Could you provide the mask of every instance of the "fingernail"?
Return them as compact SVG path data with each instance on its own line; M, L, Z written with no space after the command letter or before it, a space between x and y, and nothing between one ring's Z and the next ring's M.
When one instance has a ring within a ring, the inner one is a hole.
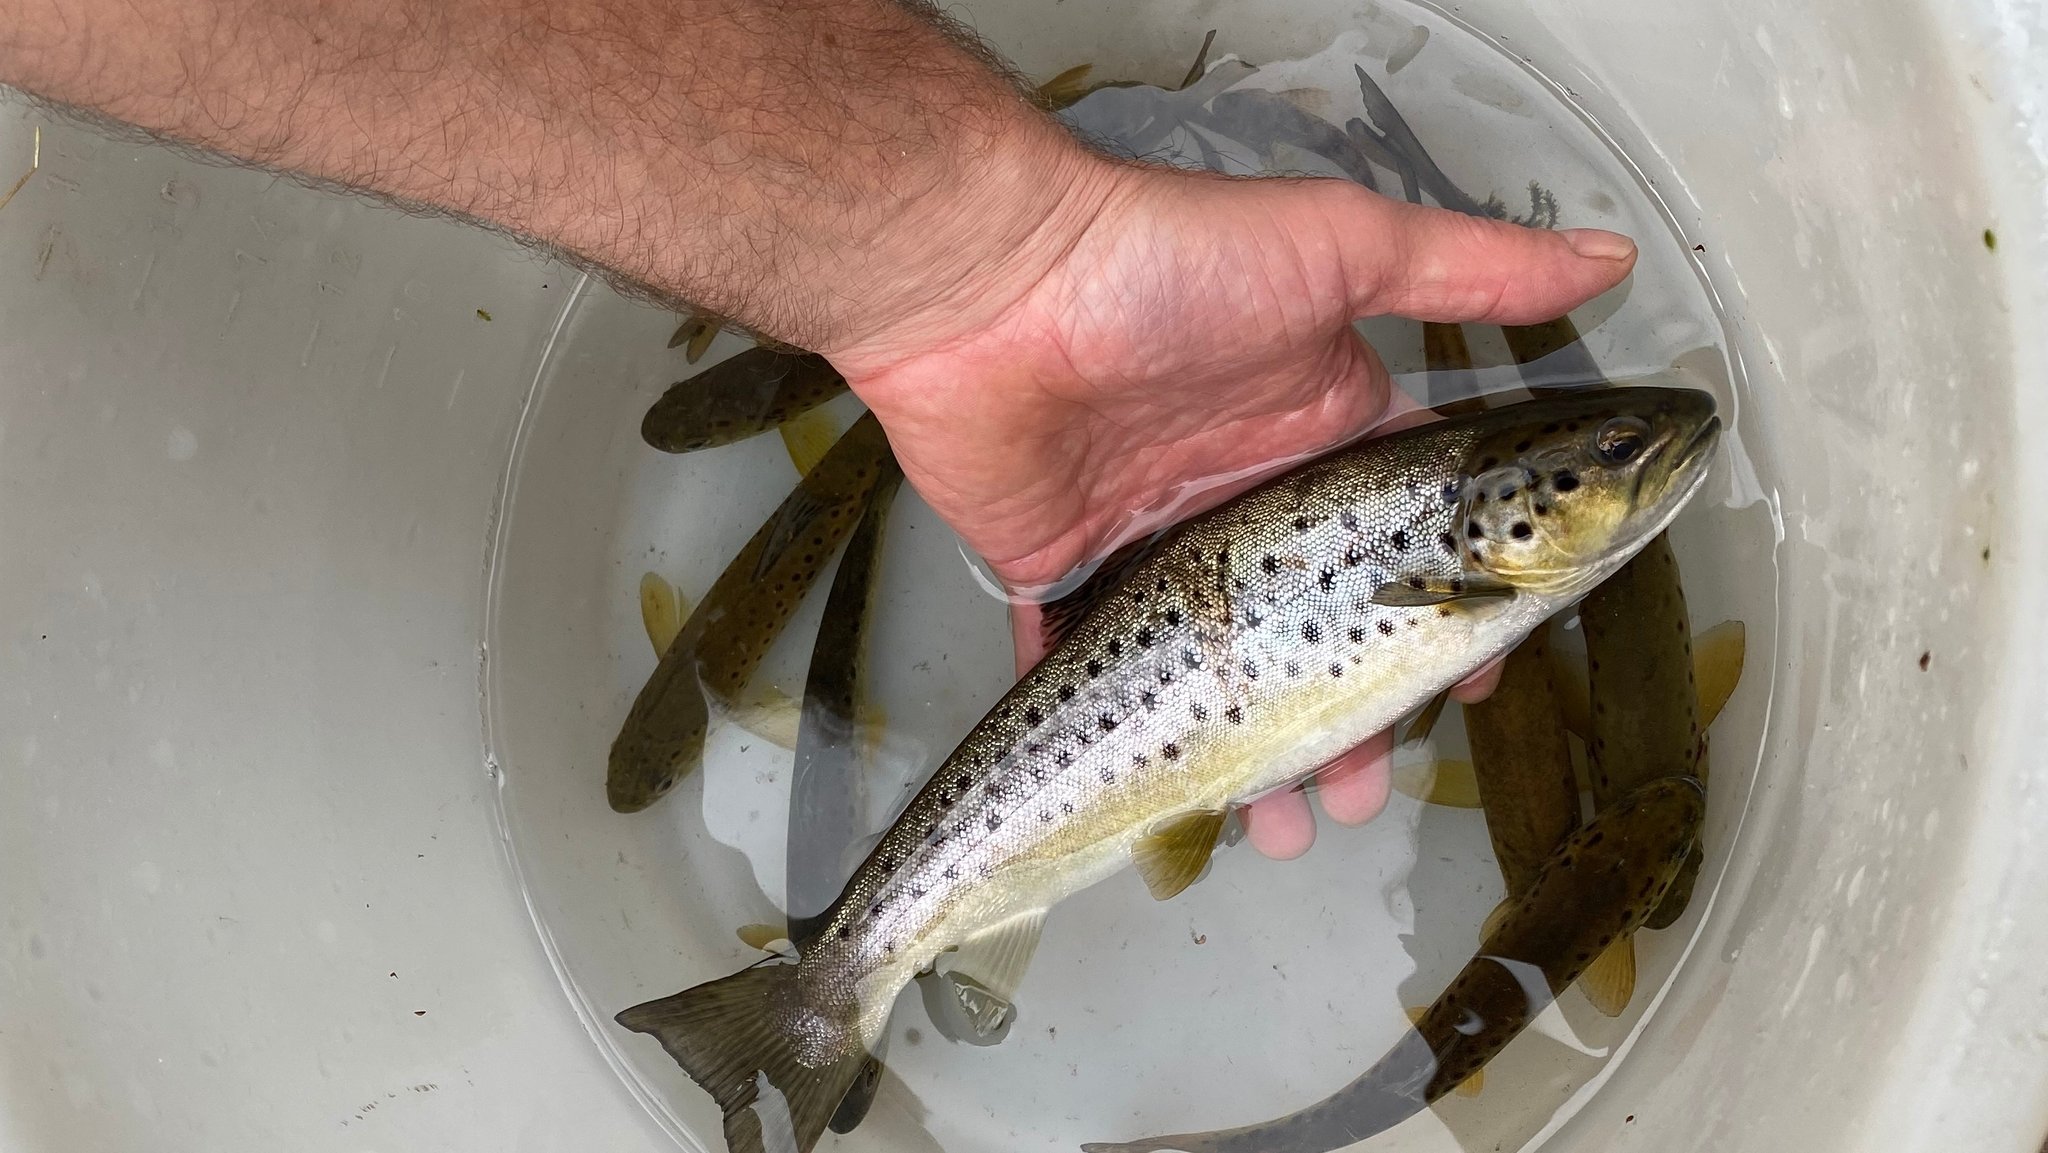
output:
M1616 260L1626 260L1634 255L1637 246L1628 237L1606 230L1581 228L1561 230L1559 234L1577 255L1591 259Z

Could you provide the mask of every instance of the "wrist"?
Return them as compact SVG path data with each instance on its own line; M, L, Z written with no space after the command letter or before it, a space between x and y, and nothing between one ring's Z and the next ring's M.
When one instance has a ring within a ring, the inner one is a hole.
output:
M829 335L816 346L855 379L876 374L907 358L947 346L994 325L1054 271L1092 225L1119 199L1135 170L1084 148L1051 118L1019 101L1011 119L975 133L956 154L950 174L923 195L906 201L869 237L836 295L845 308L831 319Z

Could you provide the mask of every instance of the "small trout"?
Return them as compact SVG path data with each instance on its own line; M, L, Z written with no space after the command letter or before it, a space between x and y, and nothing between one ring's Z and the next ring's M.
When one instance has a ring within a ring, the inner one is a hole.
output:
M1695 842L1705 803L1696 781L1665 777L1628 794L1558 846L1471 959L1411 1030L1373 1067L1331 1097L1282 1118L1234 1129L1081 1146L1086 1153L1148 1153L1166 1149L1189 1153L1323 1153L1349 1146L1393 1127L1459 1086L1504 1048L1613 941L1641 925L1664 894Z
M1525 891L1558 847L1580 824L1580 802L1567 738L1552 685L1547 629L1539 629L1506 658L1498 688L1484 701L1464 706L1467 737L1488 831L1498 859L1509 903Z
M758 346L740 353L670 387L645 415L640 429L644 442L663 452L684 453L736 442L769 430L844 393L847 381L822 356Z
M713 700L730 709L837 547L853 529L874 490L895 469L886 437L874 416L865 414L796 487L715 581L660 660L634 702L610 751L606 788L611 807L620 813L643 810L665 794L700 762Z
M1701 722L1688 614L1677 562L1667 539L1660 534L1614 576L1590 593L1581 607L1581 623L1587 646L1590 698L1588 757L1596 810L1644 782L1661 776L1684 775L1706 781L1707 742ZM1689 900L1701 859L1697 850L1648 927L1661 929L1676 920Z
M1103 583L1062 640L999 701L939 767L851 878L808 951L621 1011L619 1025L652 1035L721 1106L731 1153L762 1153L767 1135L807 1152L874 1051L900 990L944 950L1040 920L1051 905L1135 862L1154 898L1170 898L1200 876L1233 805L1291 785L1485 664L1610 574L1674 518L1704 478L1721 429L1708 393L1640 387L1510 406L1475 417L1431 423L1344 448L1265 483L1166 533L1117 581Z
M859 759L860 668L870 615L870 607L887 519L903 476L891 456L847 545L830 589L806 678L791 783L786 879L789 938L800 947L808 943L855 862L844 859L868 830L861 821L865 806Z

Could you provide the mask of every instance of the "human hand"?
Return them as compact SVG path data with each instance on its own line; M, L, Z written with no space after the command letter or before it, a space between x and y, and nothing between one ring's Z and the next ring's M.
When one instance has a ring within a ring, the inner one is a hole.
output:
M1392 313L1424 320L1528 323L1558 316L1618 282L1634 264L1634 246L1612 233L1538 231L1392 201L1343 180L1238 180L1105 163L1086 176L1097 209L1066 227L1033 236L1045 255L1020 254L1004 266L1029 274L979 285L971 296L935 290L947 308L910 316L829 355L885 425L909 480L1014 591L1033 592L1126 541L1211 506L1298 460L1346 440L1386 418L1393 392L1385 367L1351 327L1353 318ZM1322 769L1317 787L1324 813L1343 824L1360 824L1380 812L1388 793L1389 736L1384 733ZM1296 857L1313 843L1314 822L1299 790L1264 797L1247 811L1249 840L1270 857ZM1039 658L1035 608L1016 612L1020 669ZM1452 693L1459 700L1482 698L1498 677L1497 667L1478 673Z

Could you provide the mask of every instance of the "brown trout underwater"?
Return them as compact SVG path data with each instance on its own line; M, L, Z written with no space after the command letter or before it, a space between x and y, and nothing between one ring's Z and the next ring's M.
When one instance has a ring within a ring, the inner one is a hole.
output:
M848 384L823 356L765 347L751 348L673 385L647 410L640 430L645 443L663 452L682 453L733 443L769 430L846 392Z
M715 581L662 656L636 698L610 750L606 787L610 807L619 812L639 812L663 796L700 762L713 700L730 708L840 543L851 533L877 486L896 470L886 437L874 416L864 414L802 480Z
M1700 713L1689 618L1677 563L1667 538L1660 534L1622 569L1587 596L1580 613L1587 648L1590 698L1588 758L1596 810L1649 778L1684 774L1707 782L1707 743ZM1697 850L1675 883L1665 905L1648 921L1651 929L1665 928L1677 919L1688 901L1702 860Z
M1458 975L1421 1018L1381 1060L1346 1087L1313 1105L1277 1119L1234 1129L1081 1146L1085 1153L1146 1153L1172 1149L1189 1153L1326 1153L1371 1137L1419 1112L1464 1082L1509 1043L1613 941L1642 925L1665 893L1695 843L1705 806L1701 789L1691 778L1670 777L1644 785L1595 817L1558 846Z
M732 1153L762 1153L766 1137L809 1151L879 1040L899 991L947 948L1036 926L1051 905L1135 862L1155 898L1174 896L1200 875L1231 806L1295 782L1505 651L1613 571L1674 518L1705 477L1721 426L1707 392L1638 387L1536 401L1404 430L1318 458L1167 532L1077 619L1065 637L992 708L913 799L849 881L808 950L618 1013L619 1025L652 1035L721 1106Z

